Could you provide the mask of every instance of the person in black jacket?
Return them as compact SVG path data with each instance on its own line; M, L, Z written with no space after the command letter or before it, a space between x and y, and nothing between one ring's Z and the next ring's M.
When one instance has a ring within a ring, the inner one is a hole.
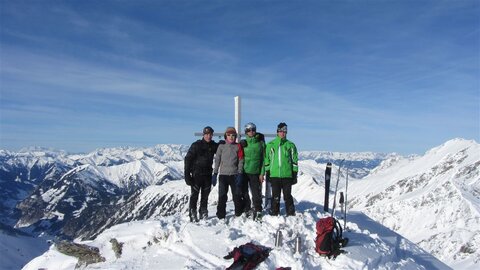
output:
M197 205L199 194L201 195L199 212L200 218L205 219L208 217L208 211L207 207L209 194L211 190L212 182L212 170L213 159L219 145L214 141L212 139L214 131L209 125L203 129L203 138L193 143L186 154L184 162L185 176L186 184L191 187L191 193L189 205L189 216L191 222L198 222L197 209Z

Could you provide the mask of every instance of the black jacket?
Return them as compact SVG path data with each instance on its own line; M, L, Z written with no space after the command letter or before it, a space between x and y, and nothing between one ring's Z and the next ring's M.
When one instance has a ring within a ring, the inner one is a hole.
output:
M185 174L191 173L193 176L198 175L211 175L213 170L212 167L213 159L218 147L218 143L213 141L207 142L203 139L201 139L193 143L189 149L184 161L185 163Z

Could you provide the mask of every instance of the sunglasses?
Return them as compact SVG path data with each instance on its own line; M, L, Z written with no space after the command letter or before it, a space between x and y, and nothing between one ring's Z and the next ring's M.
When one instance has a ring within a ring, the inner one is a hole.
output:
M246 129L245 131L246 133L251 132L256 132L256 129Z
M287 133L287 127L285 126L279 129L277 129L277 132L282 132Z

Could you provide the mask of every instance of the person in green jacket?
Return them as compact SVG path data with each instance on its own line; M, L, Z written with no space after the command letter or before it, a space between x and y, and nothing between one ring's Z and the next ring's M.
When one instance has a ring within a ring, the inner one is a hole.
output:
M247 123L244 130L247 138L240 142L243 147L244 153L244 176L241 188L243 209L247 216L252 215L254 220L262 212L262 193L261 189L264 178L265 171L263 166L265 149L265 144L256 131L256 125L253 123ZM252 195L253 209L251 209L251 202L249 194L249 187Z
M287 216L291 216L295 215L295 207L293 202L293 198L291 194L292 186L297 182L298 166L298 153L295 144L287 139L287 125L283 122L277 125L277 137L266 145L266 149L264 163L265 169L269 174L272 187L272 193L273 199L270 214L275 216L279 214L280 206L280 198L282 190L286 209Z

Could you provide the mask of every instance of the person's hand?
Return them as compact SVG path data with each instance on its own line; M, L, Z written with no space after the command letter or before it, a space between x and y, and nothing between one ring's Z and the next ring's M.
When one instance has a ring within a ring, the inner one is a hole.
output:
M235 178L235 183L238 188L241 188L243 179L243 174L237 174Z
M292 185L296 184L297 182L297 175L298 173L297 172L293 172L292 179L293 177L292 181Z
M218 174L216 173L215 172L212 176L212 186L215 186L217 182L217 180Z
M191 186L193 182L193 178L191 174L192 173L187 173L186 171L185 176L185 181L188 186Z
M259 175L259 182L262 183L264 182L264 176L263 175Z

